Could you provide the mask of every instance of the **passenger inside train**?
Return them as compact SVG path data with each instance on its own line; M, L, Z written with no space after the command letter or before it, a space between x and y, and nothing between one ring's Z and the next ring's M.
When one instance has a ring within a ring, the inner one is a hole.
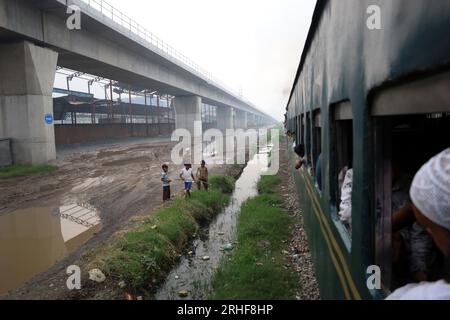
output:
M449 149L429 162L429 159L449 147L448 139L450 135L450 115L446 113L410 115L401 115L378 118L376 122L378 141L375 152L381 152L376 162L376 173L379 177L376 187L376 196L382 213L378 219L379 225L391 225L391 230L377 228L377 237L382 238L384 233L390 232L391 240L389 251L382 247L376 249L385 254L383 259L388 260L386 253L391 252L390 270L385 285L391 292L412 283L420 283L426 281L434 282L444 278L448 268L446 262L445 251L438 244L432 229L428 228L418 216L416 212L418 207L425 208L424 201L429 201L434 198L424 199L414 198L416 192L420 189L418 184L421 180L432 193L438 193L437 197L446 197L446 205L441 205L439 213L446 222L450 220L449 202L450 182L450 162ZM426 218L429 213L422 212ZM441 231L441 235L450 235ZM450 244L450 236L446 241ZM439 181L440 185L433 186ZM433 210L439 210L436 206ZM422 180L417 179L423 176ZM389 224L387 219L391 220Z
M413 224L418 223L430 234L443 258L442 268L443 274L437 278L438 280L431 282L431 276L437 276L430 273L422 275L426 278L421 280L426 280L430 277L430 282L424 281L414 284L409 284L398 289L391 294L387 299L392 300L445 300L450 299L450 186L450 147L427 162L416 174L410 189L411 205L407 205L402 215L404 221L411 221Z

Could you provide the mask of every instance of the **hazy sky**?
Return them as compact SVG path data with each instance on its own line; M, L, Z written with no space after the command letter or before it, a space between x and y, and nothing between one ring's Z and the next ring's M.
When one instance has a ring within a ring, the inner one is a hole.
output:
M307 34L316 0L152 0L107 0L110 4L129 16L173 47L207 70L229 87L237 92L241 88L244 96L264 111L281 120L282 118Z

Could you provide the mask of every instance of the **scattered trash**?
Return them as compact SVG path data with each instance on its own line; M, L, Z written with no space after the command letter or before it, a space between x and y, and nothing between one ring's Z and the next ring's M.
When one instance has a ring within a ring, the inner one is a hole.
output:
M125 300L133 300L133 296L131 294L127 293L125 293Z
M258 263L257 261L256 266L263 266L263 263L259 262Z
M193 251L189 251L188 254L188 255L192 256L194 254Z
M219 236L223 236L226 234L223 232L219 232L218 234Z
M89 279L95 282L100 283L104 282L106 279L106 277L100 269L93 269L89 271Z
M234 247L233 244L229 243L225 245L224 245L223 249L226 251L230 251L233 250Z
M211 260L210 259L210 257L208 256L203 256L202 260L205 261Z
M174 278L176 279L174 280L178 280L179 278L179 276L177 274Z
M54 284L53 283L49 285L50 288L54 287Z
M284 255L289 255L289 252L285 250L283 250L282 253Z
M181 298L185 298L188 297L189 293L187 290L180 290L179 293L178 293Z
M154 230L157 228L157 225L154 225L150 227L153 231Z
M120 281L118 284L119 287L121 288L125 288L126 286L126 285L125 281Z

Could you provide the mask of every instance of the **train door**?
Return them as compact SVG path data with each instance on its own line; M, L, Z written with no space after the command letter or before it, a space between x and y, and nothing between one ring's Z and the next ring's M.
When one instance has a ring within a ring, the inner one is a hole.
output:
M441 256L434 246L431 238L421 226L414 224L406 226L398 225L395 217L398 210L410 204L409 189L415 173L432 157L450 146L450 72L431 76L386 89L376 93L372 102L371 113L373 124L374 183L375 243L375 261L382 271L383 290L386 294L407 283L438 279L441 271ZM420 244L420 250L415 251L418 246Z

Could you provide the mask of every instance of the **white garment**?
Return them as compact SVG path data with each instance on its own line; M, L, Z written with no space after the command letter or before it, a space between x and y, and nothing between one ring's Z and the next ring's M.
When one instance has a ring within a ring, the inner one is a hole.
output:
M429 220L449 230L450 230L450 147L427 162L417 173L413 181L410 191L410 195L413 203Z
M349 169L346 173L341 192L341 200L339 214L341 221L346 222L351 225L352 221L352 198L353 176L353 169Z
M436 282L424 282L417 284L410 284L396 290L391 295L386 298L386 300L450 300L450 284L443 280Z
M181 175L185 182L193 182L192 175L193 173L192 168L191 168L187 170L185 169L187 168L183 168L181 172Z

